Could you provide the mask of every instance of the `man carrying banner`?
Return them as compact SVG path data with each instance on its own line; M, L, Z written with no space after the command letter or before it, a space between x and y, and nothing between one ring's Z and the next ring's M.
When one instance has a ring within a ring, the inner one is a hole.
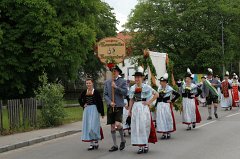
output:
M122 71L117 65L111 70L113 74L113 79L108 80L105 82L104 91L104 97L106 102L108 106L107 111L107 124L112 126L111 127L111 133L114 145L112 147L109 151L109 152L113 152L118 150L118 148L116 138L116 132L118 129L121 139L121 143L119 149L122 150L125 148L126 139L125 141L124 137L122 123L123 108L125 105L124 101L124 97L126 96L128 91L127 89L127 85L126 80L122 79L120 75ZM112 96L112 91L114 91L114 96ZM111 88L114 87L114 89Z
M211 120L212 118L212 104L214 108L214 112L215 118L218 118L217 110L218 104L218 95L217 88L221 86L221 83L217 80L214 78L213 77L213 70L210 68L208 68L207 78L204 83L203 86L203 93L205 94L208 107L209 117L208 116L207 120Z

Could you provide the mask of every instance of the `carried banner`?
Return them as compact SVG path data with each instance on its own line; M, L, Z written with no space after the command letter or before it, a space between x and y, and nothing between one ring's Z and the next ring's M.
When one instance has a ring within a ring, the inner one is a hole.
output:
M118 38L114 37L109 37L103 39L98 42L98 54L97 54L99 59L102 63L106 64L110 71L113 67L119 63L123 62L126 55L126 45L124 41ZM113 86L112 87L112 100L113 104L115 100L115 90ZM113 111L114 113L114 107L116 106L112 106ZM114 78L112 78L112 81L114 84ZM112 77L114 76L114 73L112 73Z
M116 64L121 63L124 59L126 55L126 46L124 41L118 38L114 37L108 37L103 39L98 42L98 57L102 63L109 64L107 63L112 63Z
M211 84L209 80L205 80L205 82L204 82L207 88L209 88L209 89L213 95L218 96L219 96L217 89L213 86Z

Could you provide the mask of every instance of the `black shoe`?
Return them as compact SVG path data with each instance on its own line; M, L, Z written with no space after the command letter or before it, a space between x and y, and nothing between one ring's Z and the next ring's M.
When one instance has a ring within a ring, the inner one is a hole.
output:
M120 148L119 146L120 151L124 149L125 147L126 141L120 143Z
M162 135L160 139L163 140L167 138L166 135Z
M230 110L232 110L232 106L231 105Z
M194 129L196 127L196 123L193 123L192 126Z
M131 135L131 131L128 131L128 135L130 136Z
M210 116L206 119L208 120L212 120L212 117Z
M218 114L217 113L214 114L216 119L217 117L218 119Z
M149 152L149 148L148 147L144 147L144 153L148 153Z
M191 130L191 127L189 125L187 129L186 128L187 131Z
M141 154L144 153L142 146L141 149L140 147L138 151L137 154Z
M226 108L225 111L228 111L228 108Z
M110 150L109 151L109 152L113 152L118 150L118 147L116 146L112 146Z
M171 134L168 133L167 135L167 139L170 139L171 138Z
M91 146L86 150L90 151L94 150L94 146L93 145L89 145Z
M124 131L123 136L126 137L126 133Z
M95 141L93 146L95 150L96 148L96 151L99 147L98 141Z

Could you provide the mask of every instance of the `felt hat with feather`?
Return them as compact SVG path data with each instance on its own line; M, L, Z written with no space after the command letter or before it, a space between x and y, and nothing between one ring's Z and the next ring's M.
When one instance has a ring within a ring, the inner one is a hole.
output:
M133 76L142 76L143 78L144 74L144 70L143 67L139 66Z

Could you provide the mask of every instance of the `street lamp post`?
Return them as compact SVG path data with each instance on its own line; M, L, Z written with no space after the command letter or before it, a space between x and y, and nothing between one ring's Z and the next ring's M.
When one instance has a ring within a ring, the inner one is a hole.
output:
M222 55L224 59L225 50L224 45L224 30L223 17L222 18L221 26L222 30ZM222 74L224 77L225 72L225 62L223 59L222 70L223 68L222 72L223 70Z

